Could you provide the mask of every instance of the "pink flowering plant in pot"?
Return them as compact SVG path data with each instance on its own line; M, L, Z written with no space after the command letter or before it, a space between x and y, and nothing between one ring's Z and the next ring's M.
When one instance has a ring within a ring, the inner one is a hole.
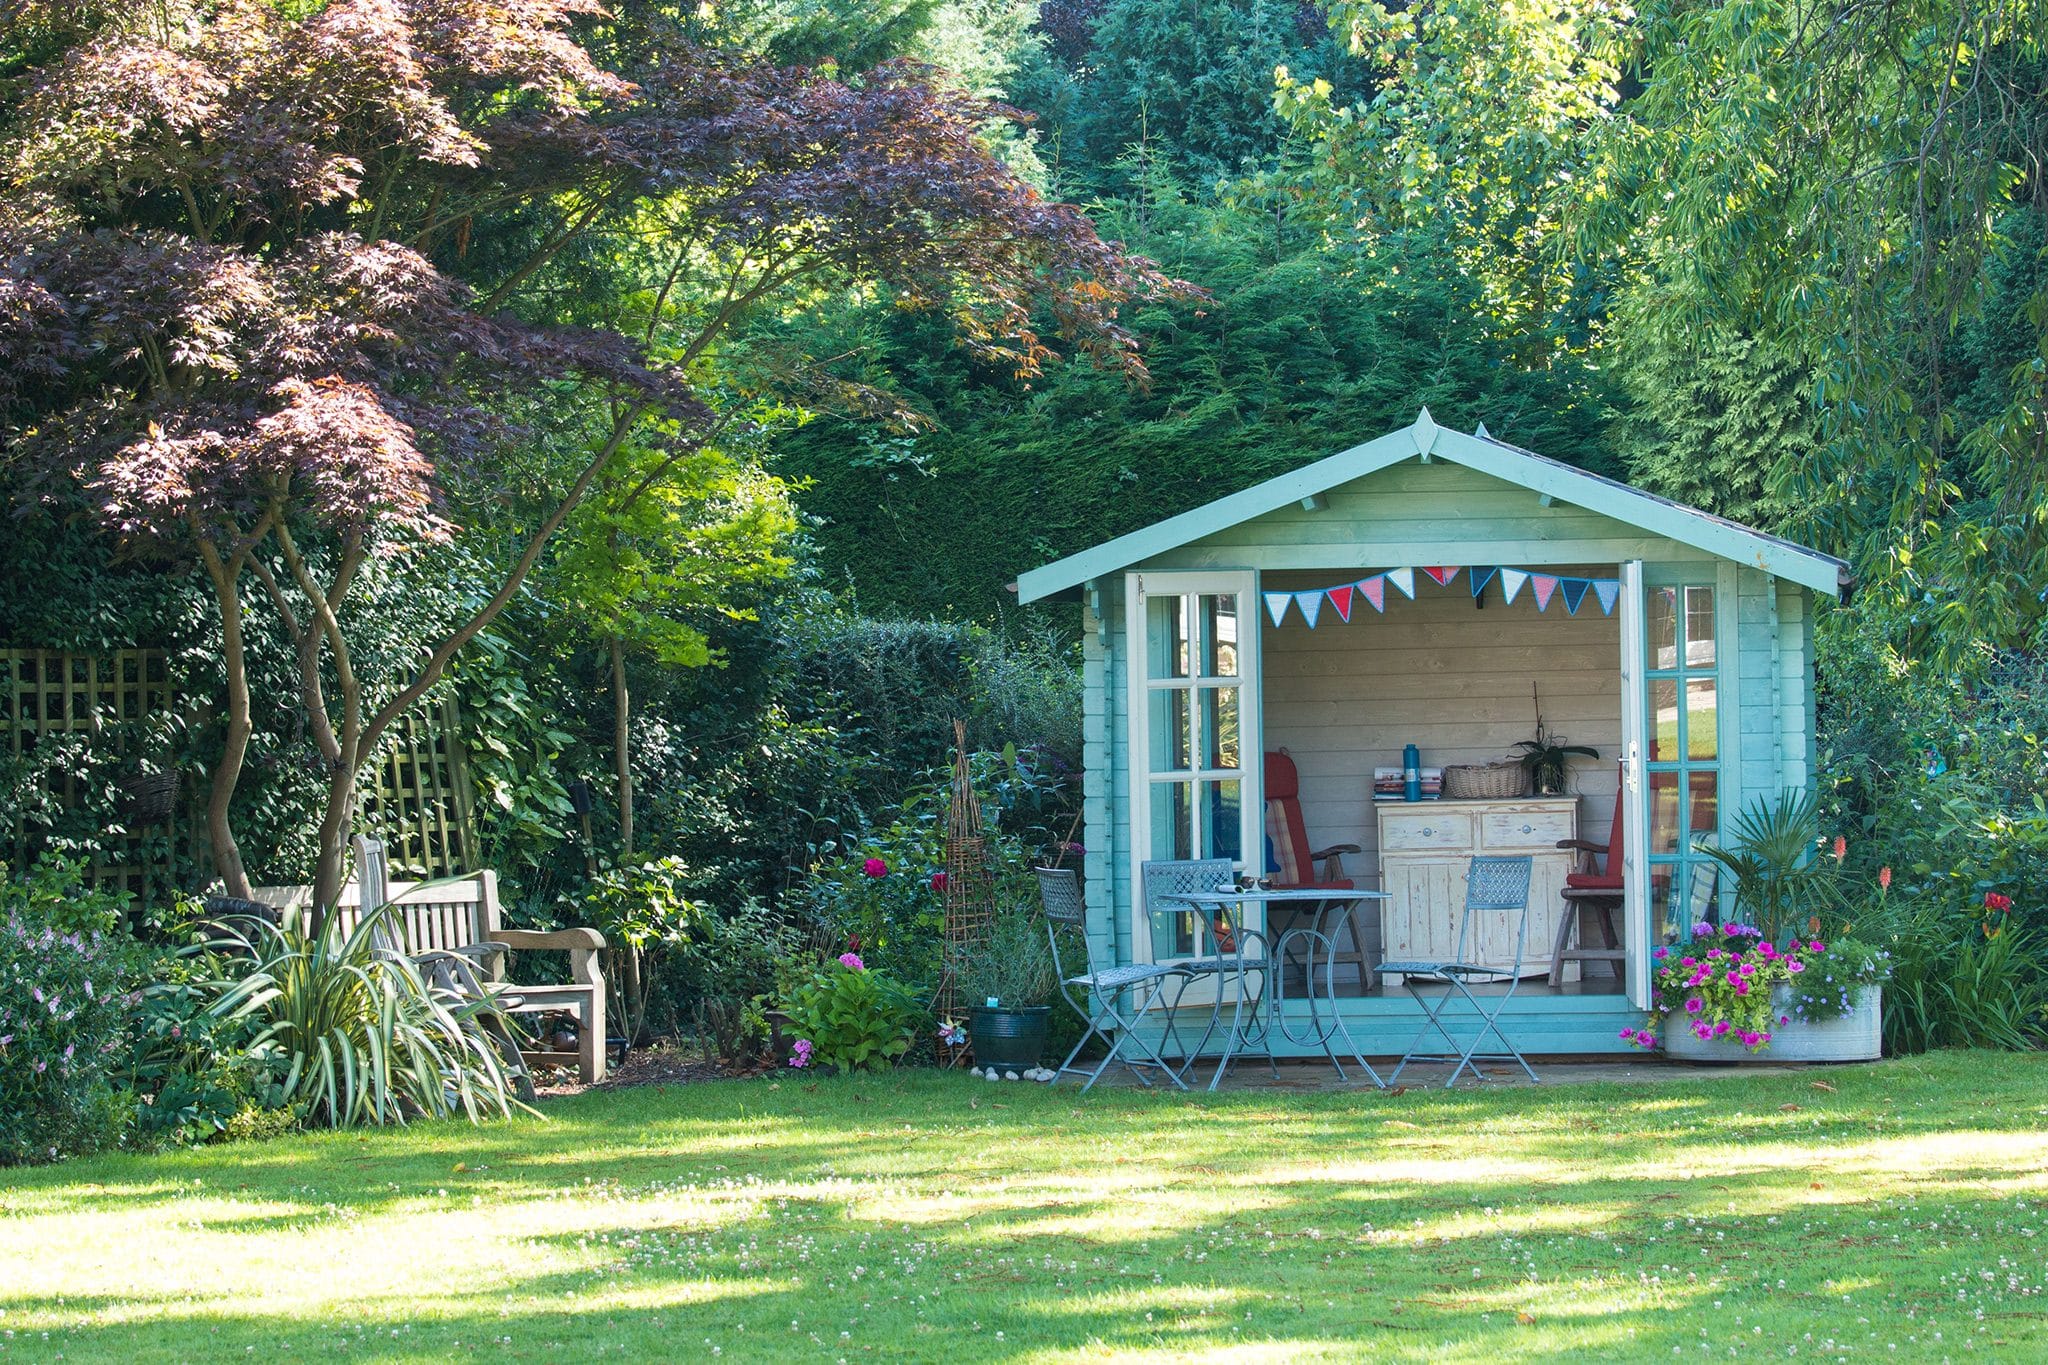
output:
M1781 951L1753 926L1734 923L1721 926L1694 924L1690 943L1657 948L1653 953L1653 1004L1645 1027L1623 1032L1624 1039L1641 1047L1655 1048L1659 1029L1668 1019L1702 1041L1730 1041L1755 1052L1769 1045L1774 1029L1788 1021L1773 998L1776 988L1792 984L1807 968L1805 945L1796 943Z

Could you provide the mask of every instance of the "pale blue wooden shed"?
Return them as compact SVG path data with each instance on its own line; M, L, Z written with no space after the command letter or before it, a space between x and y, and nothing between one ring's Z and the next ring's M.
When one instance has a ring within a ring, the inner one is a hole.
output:
M1563 915L1556 894L1571 854L1554 850L1559 836L1605 843L1621 804L1621 962L1572 961L1553 984L1549 942L1533 944L1506 1023L1525 1051L1554 1054L1614 1051L1646 1003L1650 953L1700 914L1697 845L1753 800L1814 783L1813 625L1816 596L1841 593L1846 567L1836 558L1493 439L1439 427L1424 410L1412 425L1019 576L1019 600L1079 599L1085 676L1085 888L1091 937L1119 961L1168 960L1191 947L1142 911L1139 868L1147 859L1226 856L1254 875L1277 872L1262 754L1291 758L1310 846L1357 845L1344 870L1355 882L1387 891L1368 952L1412 951L1446 932L1457 911L1460 858L1519 848L1538 858L1536 941ZM1407 802L1395 771L1412 742L1426 770L1499 761L1535 730L1539 704L1545 726L1600 755L1575 761L1564 797ZM1404 993L1366 979L1341 1004L1352 1033L1368 1051L1395 1051L1411 1037L1415 1009Z

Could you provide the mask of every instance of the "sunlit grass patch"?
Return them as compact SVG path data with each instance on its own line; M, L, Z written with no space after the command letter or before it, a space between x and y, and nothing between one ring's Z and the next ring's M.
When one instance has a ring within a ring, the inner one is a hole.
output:
M0 1197L0 1357L135 1362L249 1356L535 1360L706 1357L753 1360L1315 1359L1465 1360L1785 1357L2024 1360L2048 1356L2048 1061L1959 1053L1863 1068L1687 1083L1440 1093L1176 1096L1003 1087L928 1072L817 1082L777 1079L590 1095L552 1107L548 1121L332 1135L14 1173Z

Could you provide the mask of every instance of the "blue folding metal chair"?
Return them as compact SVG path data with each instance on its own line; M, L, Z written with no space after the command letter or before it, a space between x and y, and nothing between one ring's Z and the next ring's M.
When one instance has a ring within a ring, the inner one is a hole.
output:
M1468 871L1466 899L1451 959L1439 961L1386 961L1378 968L1384 974L1399 974L1422 1009L1425 1022L1388 1080L1394 1084L1410 1063L1454 1062L1447 1088L1469 1067L1477 1080L1485 1078L1478 1061L1514 1061L1533 1082L1540 1080L1497 1022L1521 981L1526 947L1533 858L1523 857L1473 857ZM1484 915L1512 916L1516 926L1513 967L1488 966L1465 960L1474 938L1474 918ZM1463 1045L1446 1026L1444 1012L1454 1000L1468 1005L1479 1026ZM1419 1050L1434 1032L1450 1049L1444 1053L1424 1053ZM1477 994L1474 985L1497 985L1505 981L1506 989L1498 994ZM1501 1052L1480 1052L1490 1036L1498 1041Z
M1056 1077L1070 1073L1088 1076L1081 1089L1087 1091L1112 1064L1122 1062L1143 1085L1151 1086L1145 1071L1158 1069L1178 1088L1187 1089L1180 1076L1137 1031L1136 1021L1155 1004L1168 985L1186 978L1175 967L1158 964L1097 965L1095 942L1087 935L1083 902L1078 879L1073 869L1035 868L1061 995L1086 1024L1086 1030L1057 1071ZM1060 929L1069 928L1082 936L1088 969L1085 974L1068 975L1061 960ZM1073 1063L1090 1040L1099 1036L1108 1044L1106 1055L1093 1070ZM1124 1055L1132 1047L1144 1053L1143 1060Z
M1161 1040L1160 1054L1180 1058L1183 1077L1192 1068L1221 1028L1225 1039L1211 1089L1217 1088L1233 1057L1241 1050L1248 1031L1257 1034L1263 1022L1265 938L1258 931L1247 928L1223 911L1211 916L1175 899L1189 893L1210 893L1236 884L1236 865L1231 858L1152 860L1141 865L1141 889L1150 926L1186 917L1193 956L1172 963L1181 980L1167 1006L1167 1026ZM1180 1036L1182 999L1194 981L1207 978L1214 984L1207 1022L1199 1038L1191 1043ZM1232 1015L1226 1029L1222 1022L1226 990ZM1248 972L1260 976L1260 990L1252 993ZM1279 1074L1269 1054L1268 1063L1276 1078ZM1248 1010L1252 1028L1246 1028Z

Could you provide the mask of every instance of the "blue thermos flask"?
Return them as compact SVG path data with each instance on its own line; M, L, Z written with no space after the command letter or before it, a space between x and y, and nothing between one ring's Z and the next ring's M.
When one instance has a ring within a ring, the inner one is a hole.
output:
M1405 746L1403 757L1404 794L1407 801L1419 801L1421 797L1421 774L1418 748L1414 743L1410 743Z

